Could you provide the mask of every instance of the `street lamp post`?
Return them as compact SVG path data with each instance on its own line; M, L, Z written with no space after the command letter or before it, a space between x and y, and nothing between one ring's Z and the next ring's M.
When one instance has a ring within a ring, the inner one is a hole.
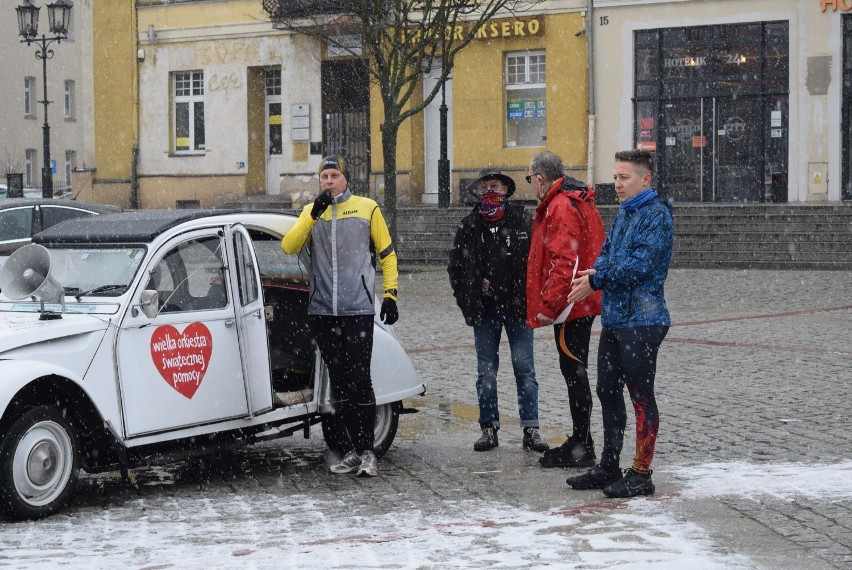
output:
M438 163L438 204L439 208L449 208L451 199L450 188L450 165L448 157L448 108L446 104L445 90L446 86L446 78L442 79L441 92L442 99L439 107L440 127L440 157Z
M38 38L38 17L40 8L33 5L30 0L23 0L16 9L18 17L19 33L23 38L20 43L26 43L28 47L33 43L40 47L35 52L36 58L42 60L43 76L43 100L39 101L44 107L43 144L42 193L43 198L51 198L53 194L53 180L50 155L50 130L48 118L47 73L47 60L52 58L54 54L53 50L48 48L54 42L59 44L63 39L67 39L72 4L66 0L56 0L51 4L47 4L50 32L55 35L49 37L43 34Z

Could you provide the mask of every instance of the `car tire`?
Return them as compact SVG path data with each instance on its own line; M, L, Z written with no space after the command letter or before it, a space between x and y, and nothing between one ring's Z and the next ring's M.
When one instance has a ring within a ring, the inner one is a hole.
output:
M399 418L400 402L393 402L376 406L376 412L374 447L374 451L379 458L386 453L392 444L398 428ZM344 454L348 449L347 437L342 431L342 427L336 414L323 414L322 429L324 438L330 450L340 455Z
M38 406L28 410L10 425L0 443L0 508L8 515L16 519L39 519L53 514L64 508L73 496L78 476L79 466L77 439L72 423L59 408L52 406Z

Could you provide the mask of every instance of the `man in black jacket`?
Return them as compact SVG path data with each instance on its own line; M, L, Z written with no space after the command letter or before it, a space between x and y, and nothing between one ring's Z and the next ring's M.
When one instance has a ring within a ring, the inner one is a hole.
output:
M484 169L468 188L478 201L472 212L460 222L450 254L448 273L454 295L468 326L473 326L478 376L476 386L480 411L479 422L483 434L474 444L475 451L486 451L498 446L498 431L500 427L496 381L499 362L499 346L502 330L506 329L516 383L520 424L523 429L523 448L541 453L549 448L539 435L538 403L538 386L535 375L533 345L533 331L526 326L526 269L531 227L530 217L521 206L512 205L508 200L515 190L515 183L511 178L494 169Z

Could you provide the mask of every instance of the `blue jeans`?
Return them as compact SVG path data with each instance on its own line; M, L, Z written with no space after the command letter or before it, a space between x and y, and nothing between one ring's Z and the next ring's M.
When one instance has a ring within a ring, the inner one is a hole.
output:
M534 337L532 329L527 328L524 319L516 320L492 311L483 316L481 325L474 327L474 338L477 357L477 367L478 377L476 385L480 411L479 422L481 427L488 425L499 428L498 396L496 383L499 364L499 347L502 329L506 329L517 388L517 396L521 427L538 427L538 386L535 374L533 345Z

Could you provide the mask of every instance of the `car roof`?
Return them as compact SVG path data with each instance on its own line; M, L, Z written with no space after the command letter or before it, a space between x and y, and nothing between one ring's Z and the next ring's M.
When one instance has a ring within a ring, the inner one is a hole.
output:
M238 221L242 218L251 219L259 212L251 213L238 210L210 209L200 209L184 210L175 209L171 210L136 210L87 218L70 219L32 236L34 243L149 243L162 233L182 223L205 218L224 218L224 221ZM281 212L274 212L280 216Z
M39 205L46 205L77 208L101 214L119 212L124 211L120 207L112 205L72 200L65 199L43 198L8 198L0 200L0 209L7 209L17 207L23 207Z

